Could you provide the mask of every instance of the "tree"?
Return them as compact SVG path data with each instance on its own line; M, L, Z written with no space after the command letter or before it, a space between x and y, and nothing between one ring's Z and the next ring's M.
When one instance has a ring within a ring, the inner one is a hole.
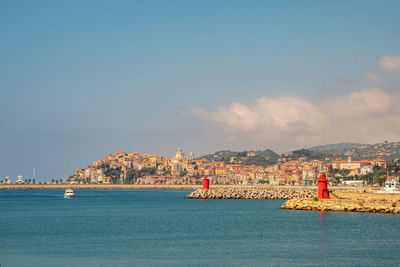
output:
M330 166L329 173L333 176L337 176L335 175L340 174L340 169L336 168L331 168Z
M379 177L377 180L377 181L381 187L385 182L386 180L386 177Z
M144 167L146 168L142 168L139 172L140 176L144 175L142 174L155 175L157 170L155 167L154 167Z
M138 176L138 172L136 170L132 169L128 171L127 170L126 179L126 183L136 183Z
M346 169L342 169L338 171L340 172L339 173L343 176L348 176L348 175L350 172L350 170Z
M112 178L112 180L116 182L119 178L121 173L122 172L120 168L114 168L116 169L111 168L110 169L106 169L106 171L104 173L106 177L107 177L107 176Z
M368 174L361 176L361 179L367 182L367 184L372 184L373 182L373 173L368 173Z
M54 181L56 180L52 179L51 180L51 181L54 185Z

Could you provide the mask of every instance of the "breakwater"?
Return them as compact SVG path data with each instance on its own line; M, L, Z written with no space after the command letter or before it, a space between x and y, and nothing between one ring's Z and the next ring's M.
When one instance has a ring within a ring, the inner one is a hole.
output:
M358 212L381 213L389 213L400 214L400 206L399 201L376 201L360 200L336 199L317 200L307 199L299 199L291 199L285 202L281 207L283 209L299 210L322 211L335 211Z
M381 194L377 193L377 188L366 187L364 188L340 188L336 188L330 192L331 199L305 199L297 198L286 201L281 207L282 209L303 210L326 211L364 212L375 213L389 213L400 214L400 194Z
M317 187L302 187L270 186L255 186L251 187L247 186L236 186L234 187L222 187L212 188L208 190L197 189L196 191L190 193L187 197L189 199L282 199L303 198L307 199L312 198L317 194Z

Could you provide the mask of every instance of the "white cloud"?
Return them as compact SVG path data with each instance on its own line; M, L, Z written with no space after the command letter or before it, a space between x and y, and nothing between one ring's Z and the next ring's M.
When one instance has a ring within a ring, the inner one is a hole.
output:
M256 100L254 104L248 105L241 103L233 103L227 106L222 106L210 111L195 107L180 113L201 119L205 124L206 129L214 134L216 139L222 136L222 143L226 143L230 148L241 149L247 149L251 147L262 147L274 149L281 152L299 148L322 144L340 142L355 142L370 143L381 142L385 140L400 141L400 93L397 75L378 74L369 72L363 74L373 85L382 87L386 90L375 88L350 93L347 95L334 97L312 102L297 96L282 96L275 98L262 97ZM379 65L382 70L390 72L400 71L400 56L384 56L379 61Z
M382 69L386 71L393 71L400 70L400 56L396 56L394 55L392 56L388 56L382 57L379 61L379 67Z
M243 143L247 146L260 145L280 150L300 148L318 144L344 141L361 142L375 142L386 140L400 140L400 108L398 95L390 95L379 89L371 89L352 93L346 96L328 99L315 103L306 100L300 97L288 96L283 96L276 98L263 97L258 99L254 105L249 105L234 103L227 107L220 107L210 112L200 108L193 108L185 113L202 119L209 128L212 123L216 130L227 136L236 143Z
M256 100L256 105L248 106L237 103L232 103L229 108L221 107L216 111L212 112L208 116L216 122L240 131L255 131L266 130L271 127L278 128L283 132L291 133L296 131L301 124L303 130L310 130L315 129L320 122L324 120L324 116L318 112L318 107L315 105L299 97L280 97L275 99L263 97Z
M339 97L332 99L328 100L328 102L325 102L327 106L333 106L336 110L335 114L330 117L340 116L353 117L367 116L376 114L377 115L382 115L388 112L393 104L390 96L381 90L379 89L372 89L359 92L354 92L344 97Z

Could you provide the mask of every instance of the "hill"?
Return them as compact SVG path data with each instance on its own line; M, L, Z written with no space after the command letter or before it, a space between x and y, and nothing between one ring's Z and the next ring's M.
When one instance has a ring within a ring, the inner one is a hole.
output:
M316 151L314 151L306 149L299 149L301 150L296 150L290 153L285 155L286 158L290 158L290 160L297 160L301 159L306 161L315 160L319 160L323 161L326 159L333 159L334 156L332 154Z
M232 164L255 165L266 167L267 166L272 165L280 161L296 160L301 159L305 161L316 160L333 160L337 158L342 158L344 159L350 156L355 160L371 159L380 158L387 160L393 159L400 159L400 142L385 142L383 143L371 144L349 143L330 144L328 145L316 146L309 149L301 149L280 155L271 150L267 149L262 151L245 151L239 152L228 150L220 151L202 156L198 159L204 158L210 161L221 161Z
M261 150L255 151L245 151L239 152L228 150L220 151L202 156L199 159L205 158L209 161L222 161L227 163L249 165L256 165L265 167L276 163L279 156L278 154L271 150L267 149L262 151Z
M330 151L345 149L351 149L360 147L366 144L354 143L339 143L337 144L331 144L316 146L310 148L307 150L323 152Z
M388 160L391 159L400 159L400 142L383 142L385 143L370 144L366 144L344 143L333 145L329 145L310 148L310 150L317 151L321 153L329 154L335 157L345 158L349 156L356 160L379 158Z
M199 159L204 158L210 161L221 161L232 164L253 165L261 166L265 167L276 163L279 161L283 161L296 160L301 159L307 161L314 160L318 160L333 159L334 156L326 153L318 152L305 149L302 149L281 155L278 154L271 150L267 149L262 151L247 151L237 152L228 150L222 151L218 151L214 153L203 156Z

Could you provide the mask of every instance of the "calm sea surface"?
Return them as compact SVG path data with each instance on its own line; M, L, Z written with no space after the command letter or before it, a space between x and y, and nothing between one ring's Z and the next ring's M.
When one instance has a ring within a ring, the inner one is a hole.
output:
M280 210L279 207L284 201L272 200L189 200L183 199L190 191L167 191L145 190L141 191L115 190L75 190L76 195L75 199L64 199L62 190L0 190L0 267L17 266L174 266L400 266L400 215L394 215L328 212L330 213Z

